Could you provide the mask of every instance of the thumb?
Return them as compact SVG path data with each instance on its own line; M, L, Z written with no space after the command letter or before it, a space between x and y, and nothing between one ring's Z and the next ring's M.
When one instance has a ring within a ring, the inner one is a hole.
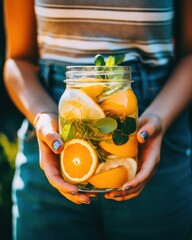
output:
M62 152L63 148L64 147L63 142L59 134L52 128L50 127L52 126L46 126L41 129L41 137L42 141L46 143L52 150L54 153L59 154Z
M41 115L36 123L36 130L38 138L49 146L49 148L51 148L54 153L58 154L62 152L64 145L62 140L58 132L57 133L58 127L58 125L57 118L55 118L49 114L41 114Z
M153 114L146 114L148 115L143 115L139 120L139 129L137 134L137 138L138 142L142 143L146 142L148 138L152 137L159 133L162 129L162 122L161 118L157 115Z

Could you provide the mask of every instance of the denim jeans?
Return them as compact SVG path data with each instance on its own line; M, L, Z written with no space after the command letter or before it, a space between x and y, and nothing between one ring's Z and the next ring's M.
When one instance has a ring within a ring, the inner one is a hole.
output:
M191 222L192 204L192 199L191 166L190 168L191 154L190 150L191 142L190 131L187 112L183 112L173 123L169 128L166 133L163 140L161 152L161 159L155 175L149 182L139 196L131 200L120 202L105 199L102 193L96 198L91 200L89 205L77 205L64 198L60 193L49 184L43 172L39 166L39 150L34 128L25 119L18 132L19 144L19 149L16 160L16 169L13 184L13 232L14 240L36 240L45 239L50 240L63 239L70 240L87 238L93 240L114 240L118 239L141 240L188 240ZM128 62L124 64L132 66L132 77L134 81L132 87L138 99L139 105L139 115L143 112L153 100L161 89L166 81L171 71L171 67L152 67L146 66L138 62ZM39 75L42 83L52 98L58 103L59 99L65 88L63 81L65 78L66 64L54 61L42 60L40 63Z

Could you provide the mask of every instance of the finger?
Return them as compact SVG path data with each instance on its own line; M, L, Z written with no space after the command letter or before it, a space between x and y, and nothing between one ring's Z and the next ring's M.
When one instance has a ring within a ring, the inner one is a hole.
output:
M122 190L124 190L128 188L135 188L140 185L145 184L149 181L150 178L154 175L156 167L159 161L159 156L154 153L155 156L153 156L151 155L148 159L147 161L143 162L139 171L133 179L123 185ZM156 160L154 162L154 157L155 157Z
M118 201L118 202L128 200L136 197L140 194L139 193L135 193L133 194L121 197L115 198L111 198L111 200Z
M51 116L47 114L43 114L39 119L36 125L36 130L39 138L44 142L51 148L54 153L59 154L62 152L63 148L63 142L59 134L57 133L58 125L57 121Z
M162 130L162 125L161 121L159 117L155 115L148 115L141 117L141 119L139 121L139 125L140 127L137 134L137 140L141 143L147 142L146 141L147 139L153 136L154 136Z
M124 189L117 191L110 192L105 194L108 198L114 198L123 197L127 195L130 195L137 192L142 188L143 188L144 183L143 185L143 183L134 188L128 187L125 189Z
M86 195L90 198L95 198L99 195L97 193L87 192L84 194Z
M50 148L51 148L54 153L59 154L62 152L64 145L62 140L59 134L55 131L54 130L51 126L52 125L46 125L48 126L43 126L40 131L42 141L46 143L49 147Z
M90 204L90 200L89 197L88 197L84 194L79 193L77 194L66 194L65 192L59 191L61 194L69 200L75 203L76 204Z
M62 140L60 136L57 132L52 131L48 129L45 129L44 132L43 137L44 135L43 139L46 144L50 147L55 154L60 154L62 151L64 147L63 141Z
M142 191L144 187L144 184L143 186L139 186L141 187L134 192L132 193L128 193L125 191L120 192L122 193L116 194L112 196L106 194L105 197L106 199L110 199L116 201L123 201L131 199L139 196Z

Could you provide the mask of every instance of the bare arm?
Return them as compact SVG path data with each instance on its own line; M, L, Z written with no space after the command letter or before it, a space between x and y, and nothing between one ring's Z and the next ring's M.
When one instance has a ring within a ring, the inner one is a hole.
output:
M179 60L174 72L165 86L161 92L157 97L150 107L146 110L145 114L151 112L158 114L161 118L163 123L164 133L168 127L173 121L187 106L191 102L192 96L192 30L191 26L192 18L192 0L185 0L181 3L177 3L178 5L177 13L175 17L175 31L177 31L176 36L176 52L178 56Z
M163 134L169 126L180 113L190 104L192 97L192 30L191 26L192 18L191 12L192 12L192 0L185 0L180 2L177 2L175 14L175 23L174 27L175 31L175 39L176 47L175 51L178 59L178 63L170 78L165 86L152 104L148 108L143 115L150 113L158 114L162 120L163 128Z
M60 173L58 155L63 149L63 143L58 133L58 123L57 114L37 114L41 112L46 112L57 113L57 106L43 88L39 82L37 72L37 66L36 64L38 56L37 52L36 25L34 11L34 0L4 0L5 12L5 20L6 38L7 42L6 47L6 58L4 70L4 78L6 87L10 96L17 107L29 120L35 126L39 147L40 165L51 185L67 198L72 201L78 204L85 203L89 203L89 197L83 194L78 193L77 187L64 181ZM34 124L34 119L39 119L35 122Z
M44 90L41 86L38 80L37 73L37 68L36 63L38 54L37 53L36 30L36 25L34 13L34 0L28 0L26 5L23 0L13 1L15 0L6 0L4 4L5 5L6 43L6 59L5 63L4 74L5 84L10 95L15 104L22 113L33 123L34 118L38 113L42 111L57 112L57 108L56 105Z
M118 201L127 200L138 196L146 184L153 175L160 160L160 152L163 136L170 125L183 110L191 103L192 95L192 30L189 26L192 21L192 1L186 0L181 2L185 5L183 5L182 23L180 35L182 41L179 45L180 48L179 53L180 56L185 56L180 60L175 69L162 90L147 109L143 113L139 120L140 127L137 136L138 140L141 144L140 148L139 171L134 179L123 185L123 191L107 193L104 197ZM145 140L140 133L145 132L145 137L149 136Z
M144 115L152 113L158 115L162 120L163 133L166 131L169 126L180 113L187 107L190 102L192 98L192 56L188 56L181 60L176 69L165 86L160 93L152 103L143 114Z
M163 89L152 104L148 108L143 115L150 113L150 112L159 115L162 120L163 128L163 134L169 126L180 113L191 103L192 95L192 30L191 26L192 18L192 0L185 0L177 3L177 6L175 18L176 52L178 60L178 63L173 73L167 83Z

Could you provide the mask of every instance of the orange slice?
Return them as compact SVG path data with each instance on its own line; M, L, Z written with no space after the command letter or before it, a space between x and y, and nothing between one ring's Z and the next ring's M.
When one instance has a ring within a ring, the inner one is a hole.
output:
M96 174L101 173L105 171L119 167L124 167L126 169L127 173L127 177L126 181L128 181L132 179L136 174L137 170L137 163L135 159L131 158L120 158L114 155L110 155L112 156L108 156L108 160L104 163L99 164L95 172Z
M84 92L80 90L76 89L68 88L63 95L59 103L59 112L60 116L66 119L98 119L106 117L103 111L98 104L94 102L92 98L90 97Z
M103 111L108 112L115 114L119 116L127 116L137 111L137 99L134 93L131 89L127 89L129 90L126 90L115 93L112 95L107 99L103 101L100 105L103 110Z
M120 157L135 157L137 155L138 149L138 144L137 139L135 135L131 135L133 136L129 136L129 140L124 144L120 145L116 145L113 141L112 139L104 141L101 141L99 144L100 147L109 153L113 154Z
M123 166L119 167L97 174L93 176L89 179L88 178L88 182L92 184L94 187L99 188L118 188L122 186L127 180L127 171Z
M90 143L84 140L80 139L74 139L70 141L65 143L64 149L61 155L61 171L65 179L72 183L80 183L85 181L91 177L95 170L97 166L98 162L98 158L97 154L95 150Z
M107 87L103 84L102 84L96 83L98 84L93 84L86 86L80 89L86 92L85 93L89 96L94 99L95 98L99 96L106 88Z

